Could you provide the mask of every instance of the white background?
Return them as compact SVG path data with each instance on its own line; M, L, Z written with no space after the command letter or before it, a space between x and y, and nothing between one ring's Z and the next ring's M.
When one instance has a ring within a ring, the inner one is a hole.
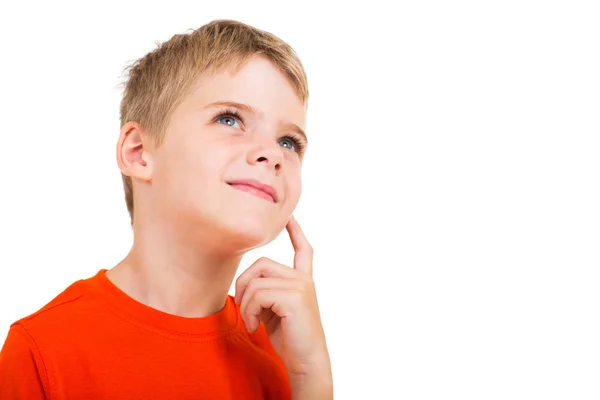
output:
M274 33L293 45L306 66L311 93L308 131L311 143L305 160L303 197L296 214L315 250L315 278L334 371L336 399L599 399L600 383L600 210L600 14L592 2L558 1L365 2L361 5L295 2L167 1L160 4L126 2L116 5L38 1L0 6L0 336L4 338L11 322L36 311L73 282L116 264L129 250L131 235L114 148L119 131L118 113L121 73L126 64L155 48L155 43L218 18L234 18ZM262 254L288 264L293 254L286 235L247 256L239 273Z

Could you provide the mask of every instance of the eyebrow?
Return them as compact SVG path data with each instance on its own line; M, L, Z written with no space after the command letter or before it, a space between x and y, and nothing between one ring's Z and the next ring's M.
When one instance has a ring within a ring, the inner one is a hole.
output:
M216 101L206 105L204 108L228 107L237 108L250 114L252 114L260 117L265 116L263 112L257 110L251 106L247 104L239 103L231 101ZM286 123L282 125L287 129L289 129L300 135L304 138L305 142L308 143L307 135L299 126L293 123Z

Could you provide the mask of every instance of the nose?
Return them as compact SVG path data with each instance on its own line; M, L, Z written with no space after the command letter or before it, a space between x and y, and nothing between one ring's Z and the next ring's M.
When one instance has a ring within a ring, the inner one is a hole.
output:
M281 168L283 159L283 154L282 147L271 138L267 139L257 139L255 145L248 153L248 164L254 165L261 163L269 168L273 168L275 172L279 172Z

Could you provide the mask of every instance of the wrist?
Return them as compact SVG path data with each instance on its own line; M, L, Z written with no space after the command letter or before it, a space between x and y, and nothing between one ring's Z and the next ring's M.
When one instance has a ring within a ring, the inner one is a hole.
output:
M326 361L317 368L302 374L288 374L291 390L293 400L309 400L307 399L329 400L333 400L333 380L329 360Z
M333 400L333 383L331 379L325 379L322 377L316 377L312 380L304 379L291 384L291 388L292 400Z

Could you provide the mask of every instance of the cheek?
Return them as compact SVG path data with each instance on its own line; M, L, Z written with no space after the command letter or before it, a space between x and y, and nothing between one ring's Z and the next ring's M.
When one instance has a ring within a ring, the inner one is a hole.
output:
M302 182L299 169L292 172L294 173L290 173L287 180L286 195L286 202L289 204L286 204L286 208L294 209L298 203L302 192Z
M228 151L227 147L209 140L192 140L190 139L181 143L169 156L169 164L173 167L171 171L172 175L178 175L190 184L195 186L222 179L225 167L229 161L231 150Z
M162 186L168 193L164 193L174 202L182 205L185 203L203 203L207 201L206 197L208 193L212 193L222 177L223 167L220 155L215 152L208 152L191 146L187 148L178 148L166 155L165 161L161 167L163 167Z

